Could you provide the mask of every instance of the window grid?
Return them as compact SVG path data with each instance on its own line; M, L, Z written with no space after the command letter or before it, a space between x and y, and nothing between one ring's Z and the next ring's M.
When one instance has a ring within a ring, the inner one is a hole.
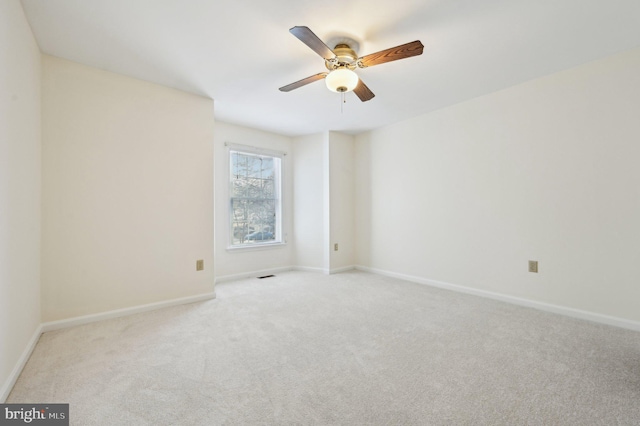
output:
M280 158L272 156L232 150L230 154L230 178L231 246L243 246L279 242L281 233L279 224L280 200L280 170L281 162Z

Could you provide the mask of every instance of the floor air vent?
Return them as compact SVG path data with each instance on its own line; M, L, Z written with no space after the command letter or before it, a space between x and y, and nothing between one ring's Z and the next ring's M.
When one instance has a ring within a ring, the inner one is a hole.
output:
M268 278L275 277L275 275L264 275L266 276L262 276L256 277L259 279L263 279Z

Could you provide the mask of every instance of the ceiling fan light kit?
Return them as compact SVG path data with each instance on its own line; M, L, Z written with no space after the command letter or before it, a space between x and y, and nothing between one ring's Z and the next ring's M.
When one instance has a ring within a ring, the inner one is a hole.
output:
M317 74L282 87L278 90L288 92L310 83L324 78L328 89L334 92L343 93L354 91L361 101L366 102L375 96L354 71L357 68L364 68L409 57L421 55L424 47L419 40L371 54L359 58L356 52L347 43L339 43L332 50L307 27L303 26L297 26L288 30L295 36L313 50L325 60L325 67L330 71Z
M328 89L337 93L346 93L354 90L358 84L359 78L355 72L347 68L339 68L330 72L325 78L325 82Z

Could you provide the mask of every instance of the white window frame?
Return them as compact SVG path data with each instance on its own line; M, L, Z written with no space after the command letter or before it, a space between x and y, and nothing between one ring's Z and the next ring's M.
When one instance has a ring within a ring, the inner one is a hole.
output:
M227 225L228 239L227 250L232 251L259 250L280 247L286 245L286 233L283 228L284 224L284 204L283 187L285 168L285 163L284 159L287 153L278 151L244 145L225 143L226 148L226 164L227 166L226 181ZM279 175L275 178L276 195L276 209L275 240L266 242L259 242L248 244L233 244L233 218L232 205L231 201L232 197L231 156L233 152L235 152L252 155L267 156L279 159L280 166Z

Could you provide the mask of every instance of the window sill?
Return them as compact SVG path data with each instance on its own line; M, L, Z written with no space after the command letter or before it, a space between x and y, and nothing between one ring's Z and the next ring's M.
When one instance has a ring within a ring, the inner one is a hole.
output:
M254 251L267 250L281 248L285 247L287 243L281 242L277 242L273 243L269 243L252 245L236 246L228 246L226 250L229 252L237 252Z

